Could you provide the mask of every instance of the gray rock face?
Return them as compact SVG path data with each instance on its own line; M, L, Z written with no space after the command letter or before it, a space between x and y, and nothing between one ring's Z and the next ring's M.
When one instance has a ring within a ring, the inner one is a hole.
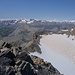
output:
M0 75L61 75L60 72L55 69L51 64L51 63L44 62L44 60L40 58L39 58L36 56L29 55L28 53L23 50L22 49L21 47L15 48L16 47L11 47L11 45L7 43L5 46L5 44L4 42L1 46L0 50L6 48L8 49L0 52ZM17 52L16 54L14 53ZM9 45L9 49L8 47Z
M6 48L4 47L9 48L13 47L12 46L12 45L7 43L7 42L2 41L4 40L0 40L0 48Z

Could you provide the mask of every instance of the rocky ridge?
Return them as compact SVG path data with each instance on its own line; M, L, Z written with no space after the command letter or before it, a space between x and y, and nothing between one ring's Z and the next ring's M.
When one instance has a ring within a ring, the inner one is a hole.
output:
M10 44L1 40L0 43L0 75L63 75L55 68L54 68L52 64L44 61L44 60L36 56L30 55L29 52L30 51L34 50L33 49L37 51L38 50L39 50L38 44L40 43L36 41L39 40L40 36L37 34L38 35L33 35L34 37L33 38L34 40L30 43L25 46L25 48L20 46L21 47L14 47Z
M36 51L40 53L42 53L40 47L39 48L41 35L45 35L50 34L50 35L55 34L66 34L69 39L70 36L74 36L75 37L75 22L71 23L73 22L55 22L43 21L39 20L37 21L32 19L27 21L25 20L19 20L15 21L17 20L0 21L0 25L2 32L0 34L1 35L0 38L4 38L1 40L0 41L0 75L63 75L55 68L54 68L52 64L48 62L46 62L42 59L36 56L34 56L28 53L33 52L35 52ZM3 35L3 32L7 34ZM10 31L10 33L7 32ZM73 41L74 39L74 38L72 39ZM13 30L10 29L12 28Z

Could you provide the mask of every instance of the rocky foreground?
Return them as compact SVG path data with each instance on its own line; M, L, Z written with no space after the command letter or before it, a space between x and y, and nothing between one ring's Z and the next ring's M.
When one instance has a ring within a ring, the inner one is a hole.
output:
M45 62L44 61L44 60L38 57L30 55L29 52L36 52L36 51L40 53L42 53L42 52L39 46L37 45L40 45L40 40L38 39L42 38L38 35L42 35L51 34L49 35L56 34L65 34L69 37L68 38L71 36L74 36L75 38L75 22L54 22L38 20L31 19L29 20L8 20L0 21L0 39L3 39L1 40L0 41L0 75L61 75L59 71L52 66L51 63ZM71 39L74 40L74 38Z
M21 48L23 47L16 47L18 48L12 47L12 45L2 41L0 41L0 75L63 75L61 74L60 73L56 68L55 69L51 63L46 62L42 59L36 56L31 55L26 51Z

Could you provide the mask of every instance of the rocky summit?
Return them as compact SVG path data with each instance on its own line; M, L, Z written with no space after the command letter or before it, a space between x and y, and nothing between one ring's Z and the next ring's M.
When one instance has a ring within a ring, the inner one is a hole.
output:
M60 34L65 35L63 34L67 35L68 39L71 36L75 37L75 22L56 22L37 20L31 19L29 20L8 20L0 21L0 75L63 75L49 62L45 62L42 58L35 56L31 55L31 52L37 52L41 54L42 52L40 46L39 48L40 42L40 38L42 38L41 34L42 35L46 35L51 34L49 35L56 34ZM74 39L75 38L72 38L72 42Z
M63 75L61 74L60 73L56 68L54 68L52 64L48 62L46 62L42 59L36 56L34 56L30 54L24 50L22 50L22 47L17 47L17 48L12 46L12 45L1 40L0 43L0 75Z

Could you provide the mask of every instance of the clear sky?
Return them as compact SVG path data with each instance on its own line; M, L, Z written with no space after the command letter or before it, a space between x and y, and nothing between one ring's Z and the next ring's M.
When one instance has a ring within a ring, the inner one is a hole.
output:
M62 20L74 20L75 18L75 0L0 0L0 19L13 19L17 18L15 19L20 18L26 18L28 19L33 18L40 19L55 20L53 19Z

